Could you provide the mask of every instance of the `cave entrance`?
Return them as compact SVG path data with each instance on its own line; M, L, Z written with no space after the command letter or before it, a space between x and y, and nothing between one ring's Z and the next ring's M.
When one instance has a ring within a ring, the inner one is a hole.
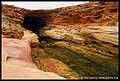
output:
M39 30L44 27L47 26L47 25L44 20L40 17L39 16L25 15L24 18L24 22L23 20L22 27L23 27L27 29L32 31L39 36L40 33Z
M41 28L42 28L46 26L47 26L46 19L48 17L44 16L46 17L42 16L44 17L33 15L25 15L24 18L24 20L22 24L20 25L23 27L34 32L38 37L39 41L45 40L46 42L48 39L52 39L50 37L44 36L41 35L41 30L40 32Z
M47 26L47 20L48 20L47 16L41 16L35 15L29 14L31 15L26 15L24 16L24 20L22 24L20 25L23 27L34 32L39 38L38 37L39 41L46 40L44 41L53 40L60 40L58 39L54 39L50 37L44 36L41 35L41 31L40 31L43 27Z

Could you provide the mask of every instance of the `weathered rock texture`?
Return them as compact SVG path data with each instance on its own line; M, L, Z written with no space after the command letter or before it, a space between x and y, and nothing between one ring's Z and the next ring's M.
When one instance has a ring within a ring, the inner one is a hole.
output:
M22 40L14 39L6 38L2 38L2 79L65 79L53 73L47 72L45 72L38 70L36 66L32 61L31 53L30 42L29 40Z
M3 14L11 19L17 23L24 25L22 26L28 29L32 29L35 33L37 31L38 33L38 29L49 24L56 25L66 25L64 26L71 25L76 25L74 24L83 25L87 25L99 24L103 25L105 23L109 24L111 21L112 23L114 22L116 23L118 19L118 2L114 1L108 2L101 2L97 1L99 2L93 2L82 4L81 5L65 7L59 8L48 10L28 10L21 8L16 7L7 5L2 5L2 10ZM36 21L37 22L32 22L32 21ZM79 27L78 25L77 29Z
M3 66L5 69L12 68L19 68L19 67L14 65L19 63L21 73L22 71L27 72L29 73L24 73L23 75L19 74L14 74L17 75L13 77L12 75L6 74L2 76L9 78L10 77L16 78L18 76L22 78L23 76L24 75L25 78L32 78L31 74L35 76L37 80L39 74L38 70L37 70L33 72L33 68L31 68L35 65L30 66L32 61L29 59L29 54L26 54L23 60L23 52L21 55L20 51L24 51L24 52L28 50L30 51L30 49L25 47L24 45L28 45L28 41L32 42L31 46L32 50L32 55L34 63L36 63L37 67L41 70L49 72L53 72L62 76L69 79L80 79L80 78L85 76L90 77L115 77L119 76L118 63L119 65L118 58L118 53L119 55L118 46L119 46L118 41L118 3L117 1L113 1L109 2L107 1L101 2L102 1L98 1L94 2L91 2L75 6L72 6L59 8L48 10L29 10L12 6L8 5L2 5L2 37L5 38L15 38L14 40L10 41L10 46L7 46L8 49L4 48L4 45L9 45L9 43L7 44L3 44L2 50ZM44 73L42 72L41 78L48 78L48 76L44 76ZM10 69L12 70L3 70L8 73L11 71L14 71L14 69ZM22 39L17 42L12 43L16 39ZM22 70L24 65L27 66L26 69ZM20 48L18 44L22 44L22 48ZM14 52L16 51L10 51L13 49L17 51L17 53ZM42 41L38 42L38 37ZM21 59L17 60L18 57L22 57ZM15 69L16 73L17 72L19 70ZM14 67L10 65L13 63ZM52 77L51 73L49 77ZM37 34L38 36L34 35ZM45 75L47 75L46 72ZM32 31L27 31L30 30ZM14 47L9 47L12 46ZM6 60L7 57L7 62Z

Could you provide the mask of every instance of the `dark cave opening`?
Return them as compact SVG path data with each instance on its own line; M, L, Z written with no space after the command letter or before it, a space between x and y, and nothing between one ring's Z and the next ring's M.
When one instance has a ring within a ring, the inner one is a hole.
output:
M43 38L43 36L41 36L40 31L40 29L48 25L46 24L45 20L42 20L44 19L38 16L26 15L24 17L24 20L22 24L20 25L23 27L34 32L34 33L38 35L40 41L41 38Z
M56 40L58 39L54 39L50 37L44 36L42 36L40 31L41 29L42 28L46 26L47 26L47 24L44 18L42 17L29 15L25 15L24 18L24 20L22 24L20 25L23 27L34 32L39 38L38 37L39 41L46 40L44 41L52 40Z
M47 26L44 20L38 16L33 16L25 15L24 18L24 22L23 20L22 27L23 27L34 32L34 33L39 34L39 30L44 27Z

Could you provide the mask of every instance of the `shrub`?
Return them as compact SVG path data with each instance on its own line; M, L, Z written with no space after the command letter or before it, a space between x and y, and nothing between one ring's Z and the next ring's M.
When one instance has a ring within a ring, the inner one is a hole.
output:
M56 26L49 26L48 29L49 30L56 28Z
M112 23L108 23L108 26L116 26L116 23L114 22L110 22Z
M6 17L3 17L2 20L8 22L15 24L13 20Z
M6 9L7 8L1 7L3 13L6 13L7 12Z
M44 28L44 30L50 30L56 28L56 26L51 26Z

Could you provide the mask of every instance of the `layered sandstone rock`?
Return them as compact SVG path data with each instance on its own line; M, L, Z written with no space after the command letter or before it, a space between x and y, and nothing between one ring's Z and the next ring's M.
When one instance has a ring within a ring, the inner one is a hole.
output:
M42 35L50 37L54 39L60 39L74 42L80 44L80 45L84 45L85 40L84 37L82 37L75 34L80 32L76 31L78 30L72 29L68 30L64 29L67 27L61 26L56 26L56 28L49 30L45 30L43 34L42 32Z
M6 15L5 16L9 17L11 19L17 23L18 23L22 24L24 20L25 15L26 16L31 17L38 17L41 23L43 23L47 25L50 24L64 25L68 25L81 24L81 25L85 24L89 24L94 23L99 24L108 23L108 21L111 22L117 22L118 18L118 2L114 1L109 2L105 1L107 2L103 2L97 1L99 2L91 2L79 5L73 6L71 6L59 8L48 10L29 10L25 9L12 6L8 5L2 5L2 13Z
M110 2L101 2L91 2L75 6L64 7L55 9L47 10L28 10L8 5L2 5L2 37L5 37L2 40L2 68L3 66L2 73L4 79L29 79L49 79L47 78L64 79L55 74L63 75L61 76L72 79L76 78L79 79L83 76L97 76L95 77L101 76L108 77L115 76L115 77L119 75L118 70L118 53L119 55L118 46L118 10L118 2L114 1ZM39 69L46 71L55 72L53 73L43 72L37 69L37 68L32 61L30 53L31 49L30 48L30 43L32 42L32 56ZM38 41L38 35L43 36L47 36L46 40L41 39L41 42ZM50 38L63 40L65 41L57 41L49 39ZM15 39L6 39L8 38L17 38ZM32 32L25 30L30 29ZM20 38L22 40L16 40Z
M94 26L90 27L82 28L80 33L81 35L84 34L90 34L88 35L92 34L90 35L94 36L94 38L98 39L98 40L111 43L117 45L119 44L118 39L119 41L118 36L118 32L119 34L118 27L116 26Z
M31 53L30 42L29 40L22 40L14 39L6 38L2 38L2 79L65 79L53 73L47 72L45 72L38 70L36 66L32 61Z

